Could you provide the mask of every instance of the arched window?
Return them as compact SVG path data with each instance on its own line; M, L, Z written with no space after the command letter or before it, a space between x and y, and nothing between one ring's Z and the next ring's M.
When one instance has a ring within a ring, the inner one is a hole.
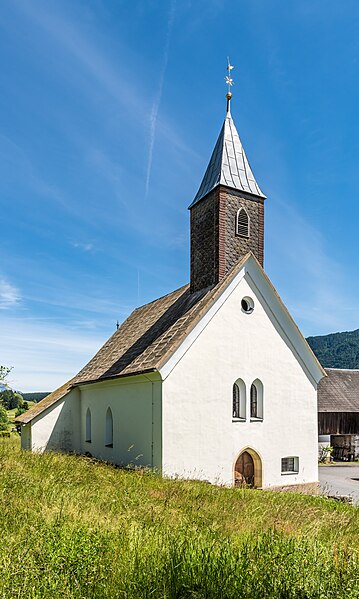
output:
M91 443L92 439L91 420L91 412L89 408L87 408L86 415L86 423L85 440L86 442Z
M233 385L232 402L232 420L246 420L246 389L243 380L238 379Z
M113 447L113 419L112 412L110 407L108 407L106 414L106 418L105 439L105 446L108 447Z
M236 217L236 234L241 237L245 237L248 238L249 236L250 226L250 222L248 214L246 210L243 207L238 210Z
M262 382L257 378L251 385L250 394L250 415L251 419L258 420L263 420L263 386Z

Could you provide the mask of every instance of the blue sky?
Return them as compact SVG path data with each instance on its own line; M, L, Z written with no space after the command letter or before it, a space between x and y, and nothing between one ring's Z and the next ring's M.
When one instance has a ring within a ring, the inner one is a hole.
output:
M0 11L1 92L0 97L0 189L1 221L0 252L0 363L14 367L10 382L22 390L53 390L81 368L132 309L189 281L189 205L197 190L224 118L226 61L228 54L234 67L232 113L255 176L267 196L265 269L305 335L359 328L359 287L357 259L359 208L359 36L359 5L357 0L309 0L295 1L145 0L2 0Z

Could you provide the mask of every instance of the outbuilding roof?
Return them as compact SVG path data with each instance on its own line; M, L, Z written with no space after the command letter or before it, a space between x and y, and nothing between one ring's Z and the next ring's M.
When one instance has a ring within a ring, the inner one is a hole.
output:
M318 386L318 412L359 412L359 370L324 368L327 376L321 380Z
M198 191L192 203L189 208L193 206L212 190L220 184L264 198L266 197L262 192L255 179L244 150L229 109L228 110L223 125L204 176Z

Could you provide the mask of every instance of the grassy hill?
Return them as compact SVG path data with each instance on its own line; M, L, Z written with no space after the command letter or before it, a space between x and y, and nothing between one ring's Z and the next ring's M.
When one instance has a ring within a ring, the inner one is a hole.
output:
M35 599L143 599L221 599L340 598L353 599L359 596L358 538L359 530L359 511L331 500L290 494L277 494L252 490L225 489L198 482L164 480L151 472L122 470L87 458L50 453L43 455L20 452L18 441L3 439L0 443L0 530L0 597Z
M347 332L334 333L322 336L313 336L307 338L308 343L324 367L339 368L359 369L359 329L353 331Z

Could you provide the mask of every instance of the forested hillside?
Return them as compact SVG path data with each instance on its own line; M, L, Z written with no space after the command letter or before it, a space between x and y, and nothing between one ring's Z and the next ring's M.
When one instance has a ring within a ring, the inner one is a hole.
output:
M32 401L36 403L38 402L49 394L51 392L29 392L27 393L22 393L23 398L27 401Z
M321 363L323 367L359 369L359 329L353 331L347 332L334 333L322 336L314 336L306 338L309 344Z

